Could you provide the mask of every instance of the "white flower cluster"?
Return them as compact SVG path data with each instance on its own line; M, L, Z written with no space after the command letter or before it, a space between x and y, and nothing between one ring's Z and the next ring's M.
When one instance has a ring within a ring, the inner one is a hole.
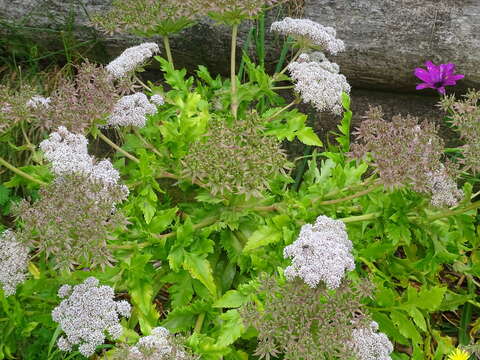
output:
M302 226L299 236L295 242L289 245L284 248L284 258L292 258L292 265L285 268L285 275L287 279L291 280L297 277L301 277L310 288L315 288L321 281L325 282L327 288L333 289L339 286L346 271L352 271L355 267L354 260L351 252L352 248L352 244L346 232L345 224L341 221L335 220L325 216L319 216L314 225L308 224Z
M345 46L343 41L336 38L336 32L334 28L322 25L308 19L293 19L288 17L280 21L273 22L271 26L271 31L277 32L284 35L293 37L300 40L306 40L309 44L317 47L321 47L321 50L326 50L334 55L345 50Z
M37 109L40 106L44 106L42 107L48 108L50 104L51 100L49 97L47 98L44 97L39 95L34 95L26 104L27 106L33 109Z
M429 174L431 178L431 182L429 185L431 193L432 191L431 205L437 207L449 207L456 206L461 199L462 199L464 195L463 191L457 188L457 185L453 179L446 172L444 166L442 168L434 172Z
M151 96L150 101L154 104L158 106L164 105L165 101L163 97L162 96L158 94L155 94Z
M352 335L352 343L351 345L359 360L391 360L390 354L393 352L393 345L384 333L378 333L378 325L376 322L372 321L369 328L362 328L353 330Z
M104 343L106 337L105 332L108 332L112 339L117 339L122 335L123 329L119 321L119 316L130 317L131 308L130 304L125 300L119 301L114 301L114 289L108 286L99 286L99 281L93 277L89 277L81 284L72 287L68 285L64 285L59 289L58 296L65 299L52 311L52 317L55 322L59 323L66 336L61 336L57 342L58 347L64 351L72 351L72 345L79 345L78 349L81 354L87 357L91 356L95 351L96 347Z
M157 327L152 330L151 335L140 338L137 344L129 348L128 360L157 360L168 359L174 350L169 340L171 335L167 329L163 327ZM176 351L175 358L179 360L185 358L185 354L180 351Z
M318 111L330 111L336 114L341 114L343 110L341 103L341 92L350 93L350 87L344 75L339 74L339 66L335 63L329 61L323 57L323 61L318 62L314 60L307 54L302 54L298 60L288 65L288 69L295 84L295 89L301 96L303 101L306 103L310 102ZM314 55L318 58L320 55Z
M14 233L10 230L5 230L0 236L0 283L6 296L9 296L15 294L17 285L23 282L26 277L25 273L28 265L28 248L17 241Z
M146 116L148 114L154 114L157 110L156 106L150 102L145 94L137 92L131 95L124 96L115 104L114 109L108 120L108 125L113 126L126 126L130 125L138 127L144 127L147 121ZM160 97L163 102L163 98L158 95L153 95L151 101L161 101L157 98Z
M112 78L118 79L123 77L141 65L148 59L160 51L158 45L155 43L148 42L132 47L128 48L119 56L114 60L107 65L106 70L114 77Z
M52 170L55 175L60 177L70 174L83 174L93 181L99 181L106 185L116 185L120 178L119 172L115 169L109 160L105 160L95 163L93 157L90 156L87 149L88 141L83 135L70 133L65 127L61 126L57 131L50 134L49 138L40 143L40 148L44 153L45 158L52 164ZM123 191L128 194L127 186L123 186Z

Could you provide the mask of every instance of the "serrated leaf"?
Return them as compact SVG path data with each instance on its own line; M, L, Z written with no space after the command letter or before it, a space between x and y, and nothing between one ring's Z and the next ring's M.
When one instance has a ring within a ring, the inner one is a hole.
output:
M411 339L413 343L419 344L422 342L422 338L415 326L406 315L398 311L394 311L389 315L395 325L397 326L398 330L401 334L407 338Z
M243 323L238 310L234 309L226 312L221 315L219 319L223 320L217 340L216 345L223 347L230 345L236 341L242 335L245 330Z
M213 307L222 308L234 308L239 307L245 303L245 302L248 298L237 290L229 290L219 299L213 304Z
M199 255L186 252L184 257L183 266L185 270L189 271L189 272L193 278L199 280L209 291L211 295L215 298L217 294L216 293L216 287L213 276L213 272L209 261L205 258Z
M311 127L304 127L304 128L296 132L296 135L301 142L307 145L314 146L322 146L323 144L319 138L315 133Z
M170 224L172 223L175 218L178 208L174 206L174 208L163 210L156 211L156 215L152 218L150 223L149 230L154 233L160 233L167 229Z
M282 237L282 233L277 229L273 227L269 226L264 226L254 232L249 238L243 250L246 252L256 249L256 248L280 241Z

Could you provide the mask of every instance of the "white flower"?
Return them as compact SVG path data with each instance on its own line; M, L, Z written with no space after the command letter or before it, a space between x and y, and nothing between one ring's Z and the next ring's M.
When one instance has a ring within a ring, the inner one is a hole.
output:
M140 338L137 344L129 349L129 355L128 359L143 360L153 360L170 359L170 356L174 350L174 348L171 344L169 339L171 335L167 329L162 327L157 327L152 330L151 335ZM175 358L179 359L185 358L185 353L176 349Z
M108 119L108 125L113 126L125 126L130 125L140 127L146 126L146 114L154 114L157 110L154 104L150 103L146 95L142 93L135 93L123 97L115 104L113 112Z
M352 335L352 341L351 345L359 360L391 360L390 354L393 352L393 345L384 333L378 333L378 325L376 322L372 321L369 328L362 328L353 330Z
M161 95L157 94L151 96L150 101L151 102L156 105L159 106L163 105L165 103L164 99Z
M329 289L337 288L340 284L343 277L346 271L352 271L355 267L354 260L351 252L352 248L352 244L347 235L344 224L340 221L334 220L324 216L320 216L314 225L308 224L302 226L300 233L296 241L290 245L284 248L284 258L292 258L292 265L285 268L285 275L287 279L291 280L297 277L302 278L306 284L314 289L322 280Z
M430 190L432 194L431 202L432 206L439 207L449 207L456 206L461 199L463 198L464 194L462 190L458 189L456 183L448 174L443 166L440 169L429 173L431 180L429 184Z
M346 49L343 41L336 38L336 32L334 28L324 26L308 19L294 19L287 17L281 21L273 22L271 26L271 31L277 32L284 35L293 37L300 40L306 40L311 45L321 47L321 50L326 50L334 55Z
M336 114L341 114L343 110L341 103L341 92L350 93L350 87L344 75L338 73L339 69L338 65L330 62L326 59L321 62L311 61L310 57L306 54L302 54L298 61L289 64L288 69L295 84L295 91L301 94L302 100L306 103L310 103L319 111L330 111Z
M72 289L66 285L62 286L59 291L62 295L71 294L66 298L52 311L52 317L55 322L59 323L66 336L60 337L57 344L60 349L66 351L71 351L73 345L79 345L78 349L81 354L87 357L91 356L95 351L96 347L102 344L105 340L105 331L114 339L119 338L122 333L122 328L119 322L119 315L129 317L131 309L130 305L126 301L122 301L120 307L122 309L121 314L118 310L119 302L114 301L114 290L108 286L99 286L98 280L93 277L89 277L81 284L74 286Z
M117 185L120 178L119 172L113 166L109 160L105 159L96 163L93 157L88 154L88 141L83 135L70 133L65 127L61 126L57 131L50 134L49 138L40 143L40 148L44 153L45 158L52 164L52 171L57 177L56 181L62 182L62 176L73 174L81 174L93 181L100 182L105 186L113 186ZM107 196L108 198L108 191L100 191L99 193L91 195L101 198ZM128 194L128 188L122 185L122 190L125 194L125 198Z
M0 236L0 283L6 296L9 296L15 294L17 286L25 281L28 262L28 248L16 240L15 234L10 230L5 230Z
M47 98L44 97L39 95L35 95L28 101L27 101L26 105L31 108L35 109L39 107L40 106L44 106L42 107L48 108L50 104L51 100L49 97Z
M123 77L134 70L141 65L155 54L159 52L159 46L155 43L143 43L143 44L136 46L128 48L118 57L106 66L106 70L116 79L122 78Z

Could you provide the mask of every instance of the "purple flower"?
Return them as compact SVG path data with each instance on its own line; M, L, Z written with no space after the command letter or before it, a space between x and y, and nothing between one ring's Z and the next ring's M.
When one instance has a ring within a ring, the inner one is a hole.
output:
M451 63L436 65L430 61L425 62L426 70L422 68L416 68L414 71L414 75L418 78L424 82L419 84L416 87L417 90L428 88L436 89L441 94L445 95L445 86L456 85L456 81L464 78L464 75L458 74L454 76L455 68L455 64Z

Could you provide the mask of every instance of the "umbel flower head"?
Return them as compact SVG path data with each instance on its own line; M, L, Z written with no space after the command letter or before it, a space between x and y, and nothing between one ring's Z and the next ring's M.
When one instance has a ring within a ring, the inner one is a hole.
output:
M378 174L382 183L388 188L397 188L409 185L415 191L432 196L432 206L453 206L462 194L457 189L452 178L456 172L455 166L449 162L442 163L444 143L442 139L437 133L437 129L434 124L426 121L419 123L419 119L409 115L405 117L398 115L393 117L391 123L383 120L383 113L380 107L371 107L358 129L354 133L357 137L357 142L351 146L351 157L367 159L367 153L373 159L370 163Z
M333 27L324 26L308 19L293 19L288 17L280 21L273 22L271 26L271 31L279 33L286 36L290 36L296 39L300 43L302 48L310 47L319 50L328 52L334 55L345 50L345 46L343 41L336 38L336 31Z
M465 145L460 147L462 152L463 157L457 160L464 166L464 170L469 170L476 174L480 172L480 91L470 90L464 95L464 99L455 99L454 95L443 97L440 101L439 105L444 111L448 112L448 116L455 129L459 134Z
M28 102L36 95L36 90L30 86L24 85L20 89L16 90L13 89L4 85L0 85L0 134L12 126L21 121L34 122L35 120L34 112Z
M121 32L127 32L145 37L150 37L156 35L167 36L171 34L176 33L190 26L194 25L197 18L205 14L204 10L201 6L201 0L114 0L109 11L103 14L98 13L94 15L93 20L94 25L108 33Z
M98 180L94 180L78 175L66 175L47 185L40 188L39 199L32 204L23 199L14 210L17 217L22 220L22 229L17 232L17 238L23 243L37 249L53 262L54 267L62 269L73 269L79 265L93 267L110 265L114 260L107 246L107 240L113 237L113 231L126 225L126 221L119 211L114 211L116 205L125 199L124 189L118 185L108 185Z
M149 59L159 52L159 48L157 44L151 42L147 42L139 45L128 48L125 50L115 59L106 66L106 71L115 79L120 79L125 77L133 72L142 65Z
M309 224L303 225L296 241L284 248L284 258L292 258L292 265L285 268L285 275L287 279L292 280L297 277L301 278L306 284L312 288L317 287L322 282L330 289L338 288L346 271L352 271L355 267L354 260L351 252L352 248L352 244L346 232L345 225L342 221L334 220L325 216L319 216L314 225Z
M66 77L62 78L58 87L51 95L48 102L45 100L40 102L38 97L34 103L31 98L29 102L31 108L35 104L37 104L32 111L40 120L43 128L51 131L62 126L74 133L83 134L97 120L106 118L112 111L115 104L124 92L130 91L131 83L129 79L113 82L110 73L102 66L93 64L87 61L76 67L77 73L73 79ZM48 106L38 106L42 104L48 104Z
M417 85L416 88L418 90L427 88L431 88L437 90L440 94L445 95L445 86L451 86L456 85L456 81L464 78L464 75L460 74L455 74L455 64L451 63L436 65L430 61L426 61L425 65L427 69L415 68L414 75L418 78L424 82Z
M371 296L371 286L367 281L363 281L357 285L345 279L334 291L327 289L323 283L313 289L298 279L280 284L274 277L266 277L261 280L261 285L258 296L263 300L261 309L253 302L246 304L240 311L246 326L252 326L258 330L258 344L255 355L261 358L278 357L281 353L285 359L299 360L337 359L348 360L352 359L352 350L351 343L353 330L359 328L367 328L370 322L365 313L365 308L362 302L363 297Z
M288 70L295 85L295 91L299 93L304 103L310 103L319 111L330 111L336 114L341 114L343 110L341 103L342 93L344 92L348 94L350 91L350 87L344 75L340 74L338 65L327 60L324 56L303 54L295 61L288 65ZM316 61L315 57L320 60Z
M229 25L238 24L243 20L254 17L260 13L266 6L278 5L287 1L288 0L192 0L197 2L197 6L202 9L215 20Z
M244 119L235 121L230 127L224 119L218 118L211 118L209 125L209 131L203 138L191 145L188 153L182 161L183 168L183 176L199 181L209 188L212 194L219 194L231 193L257 197L261 196L261 192L270 186L269 181L277 175L284 172L289 166L284 150L280 146L280 142L274 137L262 135L263 128L262 119L253 111Z
M352 349L356 354L359 360L391 360L390 354L393 352L393 345L385 334L378 332L378 325L376 322L372 321L368 327L360 327L352 331L352 339L350 343Z
M108 286L99 286L99 281L93 277L89 277L81 284L74 286L73 288L69 285L64 285L60 288L58 293L59 297L64 298L61 302L52 312L52 319L59 324L65 335L60 337L57 342L58 349L71 352L74 345L78 345L78 351L87 358L94 354L96 347L104 343L106 337L106 333L113 339L117 339L122 335L123 329L120 323L119 316L130 317L131 307L126 300L114 301L114 289Z
M150 115L156 113L157 109L155 105L150 102L145 94L139 92L122 97L116 104L111 115L108 118L107 124L111 126L126 126L130 125L138 127L144 127L147 121L146 114ZM158 97L160 95L154 95L151 100L162 102Z
M0 283L6 296L15 294L17 286L25 281L28 262L28 248L17 240L14 232L10 230L7 230L0 234Z

